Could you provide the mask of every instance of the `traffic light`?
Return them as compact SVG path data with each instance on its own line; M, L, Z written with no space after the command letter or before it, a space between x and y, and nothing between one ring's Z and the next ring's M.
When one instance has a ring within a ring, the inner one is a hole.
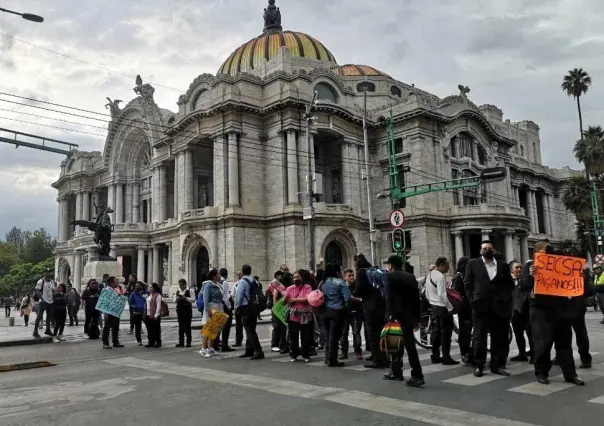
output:
M392 246L393 248L397 253L405 249L405 242L404 233L402 229L394 229L392 232Z

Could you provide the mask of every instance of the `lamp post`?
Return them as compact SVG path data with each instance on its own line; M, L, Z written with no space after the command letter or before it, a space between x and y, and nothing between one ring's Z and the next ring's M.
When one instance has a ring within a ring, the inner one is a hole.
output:
M368 208L371 258L372 265L377 265L376 233L374 216L373 211L373 200L372 196L369 166L369 151L367 131L367 92L375 92L375 85L368 82L362 82L357 85L357 90L363 92L363 133L364 151L365 173L366 184L367 192Z
M309 239L309 266L311 270L315 270L316 265L315 260L314 235L313 223L314 213L314 196L313 192L314 176L314 171L311 165L313 160L311 157L312 149L311 150L312 142L311 131L313 118L312 113L313 109L317 103L317 93L316 90L310 103L306 105L304 117L306 121L306 136L308 169L307 172L307 189L306 193L308 202L307 212L303 213L303 219L307 220Z
M34 22L40 23L44 22L44 18L38 15L27 13L21 13L10 10L3 8L0 7L0 11L12 14L21 16L23 19Z

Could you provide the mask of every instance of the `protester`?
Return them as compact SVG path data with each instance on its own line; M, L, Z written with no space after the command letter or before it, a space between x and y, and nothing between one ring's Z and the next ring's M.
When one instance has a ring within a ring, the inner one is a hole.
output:
M347 311L351 308L352 298L348 285L341 278L341 266L332 264L326 266L324 277L324 281L322 286L325 302L325 308L322 316L322 320L326 337L325 362L329 367L340 367L345 364L338 360L338 345L346 319Z
M312 329L312 314L308 302L307 297L312 290L311 286L303 282L301 271L296 271L293 275L293 285L286 288L281 286L273 291L275 295L283 293L283 301L288 304L289 309L287 321L287 326L289 330L289 346L290 360L295 362L300 355L305 362L310 362L311 344L313 330ZM282 326L284 335L287 329L284 324L278 319L277 319Z
M110 314L104 314L104 324L102 336L103 344L103 349L120 348L124 347L119 340L119 318ZM103 291L108 291L118 293L119 284L116 277L111 276L107 278L106 287ZM109 336L111 332L112 346L109 345Z
M207 276L207 280L203 283L201 291L203 295L204 307L202 322L202 326L206 324L215 313L219 312L223 312L223 294L221 289L217 284L220 279L218 271L216 268L210 270ZM200 355L208 358L217 355L217 353L213 346L213 340L203 335L202 340L202 349L199 351Z
M41 324L45 312L46 314L46 325L45 334L49 336L54 336L50 329L51 323L54 317L53 312L53 308L54 294L56 290L56 283L51 278L51 269L45 269L43 278L38 281L35 287L35 294L39 301L33 335L34 338L41 338L38 332L38 328Z
M68 285L66 294L67 298L67 312L69 319L69 326L79 326L78 315L79 308L81 303L80 296L77 291L72 285Z
M144 289L143 283L137 282L129 297L129 304L131 312L131 316L134 326L134 331L136 340L139 346L142 346L142 325L146 302L147 295Z
M162 299L160 286L156 283L152 283L150 289L150 294L146 299L145 321L147 329L148 343L145 347L150 348L161 348L162 344L161 333L161 307Z
M220 274L220 280L218 284L223 294L223 305L224 313L228 314L228 319L221 332L221 338L216 340L221 342L220 347L221 352L231 352L236 350L229 346L230 328L231 330L233 319L233 304L231 284L227 279L228 277L228 272L226 268L221 268L219 272Z
M352 297L352 304L351 309L347 314L343 329L343 332L340 341L340 346L341 354L338 358L342 360L348 359L349 338L350 330L352 330L353 345L353 349L357 360L362 360L362 345L361 330L363 325L362 304L362 299L357 297L356 296L356 288L354 271L351 269L346 269L343 273L344 280L349 287Z
M100 316L99 312L96 309L96 305L98 301L100 294L97 281L94 279L90 279L86 288L82 294L82 300L84 304L85 320L84 329L84 333L88 335L89 338L94 340L99 338L100 333L98 320Z
M21 315L23 317L24 321L24 325L27 327L29 323L29 320L34 304L30 294L26 294L23 298L20 305Z
M186 279L179 279L179 288L176 292L173 299L176 305L176 309L178 324L178 330L179 342L175 347L185 347L185 336L186 338L186 347L191 347L192 337L191 327L193 310L192 305L196 301L194 292L188 285Z
M67 290L66 285L62 283L57 286L56 291L54 295L53 308L54 318L55 324L53 336L57 338L60 342L65 340L63 336L64 329L67 317L67 309L68 301L66 292Z
M264 353L260 344L256 330L257 322L257 313L252 304L252 297L260 291L258 283L253 279L251 266L246 264L241 268L242 278L237 282L237 287L235 303L235 308L242 322L246 335L246 339L245 352L239 357L244 358L248 357L252 360L257 360L264 359Z

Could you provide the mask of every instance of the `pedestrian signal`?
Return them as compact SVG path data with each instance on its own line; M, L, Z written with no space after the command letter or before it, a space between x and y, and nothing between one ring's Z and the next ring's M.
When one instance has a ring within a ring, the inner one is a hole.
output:
M396 229L392 231L392 244L394 251L400 251L404 250L405 246L405 241L404 234L403 230L399 229Z

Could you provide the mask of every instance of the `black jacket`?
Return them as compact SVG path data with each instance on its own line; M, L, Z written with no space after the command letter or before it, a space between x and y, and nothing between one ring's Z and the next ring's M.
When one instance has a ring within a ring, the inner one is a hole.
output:
M453 277L451 281L451 285L454 290L460 294L463 300L461 311L458 313L461 315L467 317L471 316L471 307L470 302L466 294L464 284L464 277L461 272L457 272Z
M464 285L467 297L469 298L473 311L479 314L484 314L491 310L498 316L504 318L510 318L512 314L513 299L512 294L515 284L512 278L509 266L501 261L497 261L497 272L493 280L490 279L482 257L478 257L469 261L466 267L464 279Z
M420 318L420 298L417 280L414 275L401 271L392 271L387 274L387 282L385 294L386 296L386 309L387 315L391 315L401 323L410 323L414 324L418 322Z
M376 312L376 314L383 314L385 309L384 303L384 299L381 295L378 290L374 288L371 282L367 278L366 272L368 268L361 268L356 271L356 295L363 300L363 309Z

